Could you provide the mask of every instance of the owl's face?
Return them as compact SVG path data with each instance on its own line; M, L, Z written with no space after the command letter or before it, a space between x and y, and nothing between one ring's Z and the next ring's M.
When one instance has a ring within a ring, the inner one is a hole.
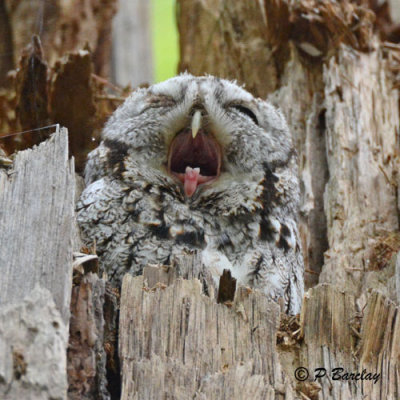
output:
M128 180L132 178L128 167L144 170L148 179L174 186L182 201L200 205L211 196L215 206L217 201L224 201L224 211L230 205L232 213L236 214L242 210L252 211L260 206L259 198L262 194L265 169L290 158L291 144L285 120L277 110L267 102L257 99L234 83L213 77L194 77L187 73L158 84L135 91L113 115L108 122L103 134L104 145L110 147L114 152L120 150L131 162L125 162L121 174L123 178ZM114 170L120 168L122 160L118 157L114 157L114 165L109 166ZM232 198L238 203L234 208Z

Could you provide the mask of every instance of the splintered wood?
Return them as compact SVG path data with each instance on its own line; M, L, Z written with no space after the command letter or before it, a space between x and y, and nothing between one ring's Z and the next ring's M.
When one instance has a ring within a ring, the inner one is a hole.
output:
M371 296L368 302L365 310L361 328L361 337L359 348L360 370L375 371L380 374L379 385L370 380L363 381L363 392L369 394L371 399L395 399L399 398L400 389L399 384L400 358L400 322L399 307L396 307L394 303L378 292L374 291Z
M13 2L7 1L3 2L0 12L7 21L6 25L8 29L4 29L4 50L8 49L8 53L2 53L5 59L0 59L0 72L3 63L16 65L21 52L30 40L33 32L39 32L50 64L54 63L59 57L69 52L78 50L88 45L94 53L96 72L103 75L108 75L110 66L111 26L113 16L117 9L117 0L104 1L94 0L74 0L66 2L59 0L44 3L40 0L33 0L28 2Z
M5 400L24 399L67 399L66 353L68 344L69 307L71 294L72 256L78 237L74 218L74 198L75 186L74 163L68 156L68 137L66 129L62 127L48 141L32 149L17 154L14 163L5 169L0 166L0 353L0 398Z
M58 123L69 128L69 154L74 155L77 172L83 170L88 152L97 146L101 130L107 118L124 99L128 92L111 84L105 79L94 74L95 66L93 62L94 54L87 49L69 53L55 62L52 66L48 65L46 54L43 50L39 37L33 36L32 41L24 50L15 71L10 71L9 88L0 90L0 149L4 149L8 155L18 150L23 150L46 140ZM114 94L110 94L110 86L113 90Z
M79 277L79 281L72 287L71 306L71 314L73 317L70 321L70 334L68 348L68 396L69 400L78 400L91 398L101 400L109 399L109 395L106 388L107 383L106 376L106 356L104 348L104 320L103 313L105 290L105 281L99 278L97 274L89 272L88 274Z
M198 279L186 280L175 278L175 273L159 266L163 283L154 284L157 267L151 267L151 271L145 271L144 276L134 277L126 275L122 284L119 338L119 351L122 381L122 400L160 398L189 399L314 399L397 399L400 388L397 376L400 365L400 343L398 309L392 302L377 292L371 294L363 315L357 312L354 297L326 284L320 285L307 292L297 331L293 332L281 323L279 337L290 337L285 346L276 344L280 316L279 307L257 291L239 287L231 304L223 306L202 293L202 284ZM146 277L150 273L153 287L146 286Z
M350 381L332 380L332 372L335 368L340 367L349 372L358 372L358 366L354 356L356 347L356 339L352 330L352 321L356 319L356 313L354 297L338 290L329 285L321 285L309 290L305 297L301 317L301 326L303 338L303 342L299 351L299 361L297 365L306 367L310 375L310 380L298 382L297 388L306 395L309 389L310 381L314 381L319 368L326 370L326 375L317 381L320 387L322 399L348 398L362 399L361 387L358 381Z
M75 186L74 163L68 157L68 136L65 128L60 128L51 139L35 148L17 154L12 169L7 171L0 170L0 268L1 272L0 287L0 305L21 301L38 284L47 289L53 294L55 302L67 325L69 320L69 305L71 293L72 265L72 255L74 248L74 236L78 238L74 217L74 200Z
M122 368L122 399L139 399L170 398L185 399L189 398L206 399L216 398L215 393L221 393L221 399L274 398L274 385L280 380L276 349L276 332L279 322L279 307L259 293L248 291L242 288L236 295L236 299L231 308L217 304L215 300L203 295L201 283L197 280L176 280L169 286L165 285L154 289L144 287L144 278L126 275L122 287L119 341L120 357Z
M370 270L375 269L370 263L369 250L376 245L382 232L396 232L399 226L397 197L398 153L397 133L399 124L398 99L398 92L392 89L385 72L385 63L378 51L367 54L355 54L352 49L342 48L336 59L332 58L324 69L323 77L325 87L326 151L330 176L325 189L324 197L328 231L329 250L325 254L325 264L319 281L336 284L357 295L369 288L360 286L365 282Z

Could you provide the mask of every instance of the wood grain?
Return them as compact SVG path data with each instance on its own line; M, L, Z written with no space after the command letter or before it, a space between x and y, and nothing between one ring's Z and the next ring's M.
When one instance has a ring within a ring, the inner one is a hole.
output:
M48 289L52 294L65 323L69 322L69 307L71 292L72 266L72 256L77 235L74 212L74 199L75 185L74 162L68 158L68 138L66 128L61 128L46 142L32 149L17 153L13 168L6 171L0 169L0 269L1 273L0 286L0 305L18 303L37 285Z
M243 399L250 394L252 398L274 398L274 385L280 379L275 336L279 321L279 306L259 293L244 289L238 292L231 308L220 304L202 293L202 285L198 279L186 280L179 278L167 287L165 279L164 284L151 288L144 286L144 278L126 275L122 284L119 341L119 351L122 369L122 399L139 399L170 398L185 399L189 398L204 399ZM244 394L243 388L250 390Z

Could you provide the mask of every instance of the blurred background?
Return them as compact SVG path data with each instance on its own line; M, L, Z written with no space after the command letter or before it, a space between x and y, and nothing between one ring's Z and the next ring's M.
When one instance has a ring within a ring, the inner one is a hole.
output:
M113 22L112 76L115 83L124 86L129 84L134 87L144 83L153 83L162 81L176 75L178 63L178 36L176 22L176 7L175 0L153 0L149 1L133 0L119 0L119 9Z
M162 81L177 74L179 52L178 47L178 32L176 19L177 5L176 0L153 0L149 1L135 0L32 0L28 1L0 1L0 150L10 155L45 140L54 129L56 122L69 128L70 150L75 157L77 170L81 172L88 152L98 144L102 127L110 114L119 106L134 88Z

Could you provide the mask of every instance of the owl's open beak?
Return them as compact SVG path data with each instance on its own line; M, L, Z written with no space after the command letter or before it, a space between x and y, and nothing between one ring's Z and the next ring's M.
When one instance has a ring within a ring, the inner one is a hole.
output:
M196 111L192 119L191 127L183 130L177 134L170 146L168 161L168 169L169 173L180 180L183 184L184 192L187 197L191 197L195 192L199 185L213 181L219 176L221 165L221 147L211 133L207 132L201 128L201 116L200 112Z

